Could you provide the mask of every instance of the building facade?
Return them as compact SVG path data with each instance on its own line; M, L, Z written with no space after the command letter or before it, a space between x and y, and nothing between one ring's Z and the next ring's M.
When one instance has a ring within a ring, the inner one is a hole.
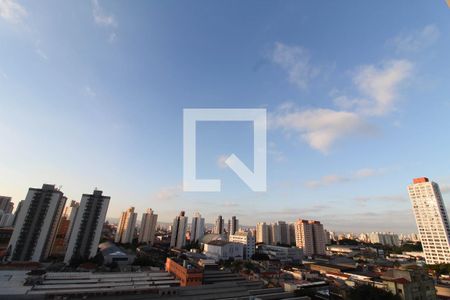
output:
M42 188L30 188L20 210L8 248L8 260L13 261L40 261L44 260L49 256L57 231L58 226L66 200L62 192L57 189L52 185L44 184Z
M117 229L115 238L115 242L125 244L134 242L133 241L135 230L137 217L137 213L134 212L134 207L130 207L127 211L122 212L122 213Z
M257 250L258 253L264 254L268 255L271 260L278 260L282 263L292 263L301 264L302 262L303 254L302 249L295 247L276 246L272 245L268 245L262 244L263 245L258 245Z
M10 213L5 213L1 211L0 212L0 227L12 227L12 226L14 222L14 214Z
M237 216L232 216L231 220L229 222L230 224L228 232L229 235L234 235L237 231L238 233L239 227L239 220L235 217Z
M260 243L269 244L269 226L264 222L260 222L262 223L257 223L256 230L256 243Z
M64 211L63 215L67 221L68 227L67 226L67 231L65 237L65 241L66 246L68 245L70 237L74 223L76 217L79 209L80 203L76 202L77 201L72 200L69 206L66 207Z
M72 227L66 253L64 260L67 264L73 258L89 259L96 255L98 247L110 200L110 196L104 196L102 191L94 190L93 194L83 194L81 199L79 208Z
M237 231L234 235L230 235L229 238L229 242L238 243L243 244L244 248L243 258L246 259L251 259L251 258L255 253L255 237L250 233L252 232Z
M203 270L200 268L188 262L189 261L173 258L166 258L165 268L166 272L171 274L180 281L180 286L184 287L189 286L198 286L202 285L203 279Z
M172 229L170 247L179 248L181 248L185 246L186 240L186 233L187 227L188 217L185 216L185 212L181 211L179 215L180 216L175 217L175 218L172 225Z
M223 234L224 232L224 220L222 216L220 215L216 218L215 225L213 231L214 234Z
M280 244L285 245L289 245L291 244L290 233L290 229L289 224L283 221L278 221L278 223L280 234Z
M309 220L303 220L299 219L295 224L295 228L296 246L303 249L303 253L307 256L318 255L325 255L326 251L325 246L325 238L323 226L319 221Z
M393 233L379 232L371 232L369 236L370 242L375 244L376 243L389 246L400 246L400 240L398 235Z
M11 206L10 205L11 201L11 197L4 196L0 196L0 210L6 213L11 213L12 211L13 210L9 211L9 210Z
M13 224L12 226L14 227L18 218L19 213L20 213L24 200L20 200L18 204L14 213L14 219Z
M196 212L192 220L190 242L193 243L197 242L204 236L205 228L205 219L201 217L200 213Z
M153 244L154 242L155 235L158 215L154 214L153 210L149 208L146 213L143 213L141 223L139 237L138 239L139 243L144 243Z
M239 260L243 259L244 255L244 248L243 244L239 243L235 243L219 240L215 240L204 244L204 253L207 257L216 261L222 260L226 260L230 259Z
M448 217L440 189L437 183L431 182L425 177L413 179L413 184L408 186L408 193L413 206L413 210L427 264L450 263L450 226Z

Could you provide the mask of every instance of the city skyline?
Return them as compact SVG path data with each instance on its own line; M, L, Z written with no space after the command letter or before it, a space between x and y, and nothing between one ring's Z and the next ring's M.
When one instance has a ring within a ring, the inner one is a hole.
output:
M414 3L400 1L384 7L356 1L343 8L339 3L247 2L237 11L224 4L159 2L153 3L138 2L132 5L114 1L21 3L8 10L7 1L0 4L0 38L5 41L0 49L0 58L15 57L0 60L0 107L0 135L4 142L0 150L0 195L11 196L15 206L24 199L29 187L40 188L44 183L59 186L69 200L80 201L82 195L97 187L111 197L107 218L119 218L122 211L133 205L140 216L149 207L158 214L158 220L169 223L182 209L190 219L198 211L209 224L220 214L226 219L236 216L242 225L302 219L320 220L326 229L349 232L374 231L417 232L406 187L413 178L425 176L440 184L445 204L449 207L450 179L447 136L450 87L444 79L450 77L448 11L444 3ZM182 108L267 108L269 119L268 146L268 193L253 193L223 163L223 158L234 152L251 167L251 128L245 124L210 124L198 128L199 176L223 179L223 193L186 193L182 191Z

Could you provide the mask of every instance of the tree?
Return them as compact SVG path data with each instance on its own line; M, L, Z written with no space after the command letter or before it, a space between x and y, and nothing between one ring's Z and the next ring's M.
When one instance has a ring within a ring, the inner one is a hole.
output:
M96 264L98 266L102 266L104 262L104 258L101 252L98 252L95 256L90 259L89 258L89 262Z
M150 257L146 256L140 256L136 257L133 263L133 265L144 266L154 266L155 264L155 263Z
M449 275L450 273L450 264L436 264L434 265L429 265L428 268L435 271L437 274L438 275Z
M388 291L368 285L360 285L350 291L348 297L349 300L382 300L380 299L387 300L401 300L401 296L395 295Z
M270 259L268 255L267 254L259 253L255 253L251 258L254 260L260 261L264 260L268 260Z
M242 270L243 265L242 261L238 260L233 262L232 262L231 266L231 270L236 273Z
M344 239L339 240L338 243L340 245L359 245L359 242L355 240L351 239L344 238Z
M77 268L78 266L84 262L84 261L80 256L76 255L75 255L70 259L69 266L73 268Z

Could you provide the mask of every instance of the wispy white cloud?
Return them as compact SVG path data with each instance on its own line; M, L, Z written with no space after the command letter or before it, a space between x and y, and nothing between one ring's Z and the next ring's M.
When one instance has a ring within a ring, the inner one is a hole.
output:
M117 34L115 32L111 32L109 35L108 40L111 44L112 43L116 41L117 39Z
M317 76L320 72L319 68L314 66L310 62L310 55L307 49L300 46L289 46L279 42L275 44L275 48L272 56L272 60L287 72L289 81L297 86L302 89L307 88L309 83L311 79Z
M0 71L0 77L4 79L8 79L8 75L4 72L1 70Z
M267 216L271 217L258 221L264 221L269 222L278 221L278 216L281 216L287 217L288 219L295 220L299 218L307 218L307 215L314 214L327 210L331 208L329 205L317 204L308 207L296 208L289 207L277 210L265 211L258 211L256 215ZM277 216L277 217L272 218L272 216Z
M49 58L45 51L42 48L42 44L40 40L36 40L35 43L35 51L36 53L41 59L46 61L50 59Z
M35 50L37 55L42 59L46 61L49 59L46 53L40 48L36 48Z
M440 187L441 193L443 194L450 193L450 184L441 184Z
M302 110L298 109L294 104L284 104L269 118L269 124L271 128L278 128L290 132L294 132L300 135L301 139L305 140L311 147L324 153L328 153L332 145L338 140L348 136L357 135L367 135L372 134L375 130L372 126L367 123L358 115L352 112L343 111L321 108Z
M350 182L362 179L371 177L378 176L386 172L385 168L376 169L370 168L364 168L355 171L349 175L340 175L334 174L326 175L317 180L310 180L305 182L305 186L309 188L317 188L331 185L336 184Z
M278 149L277 145L273 142L269 142L268 145L267 150L267 154L271 157L277 162L283 162L287 160L287 159L283 153L283 152Z
M401 85L412 75L413 65L409 60L392 60L384 62L380 65L367 65L358 67L352 81L363 97L349 97L345 95L340 95L333 100L335 105L342 109L354 111L361 115L376 116L381 116L386 114L395 109L395 103L399 97L398 92Z
M361 104L359 108L361 112L370 115L383 115L389 112L394 108L395 100L397 99L399 86L411 75L413 68L413 64L407 60L392 60L384 63L378 67L374 65L368 65L360 67L354 79L354 82L363 95L368 96L368 101L360 103Z
M103 8L100 5L98 0L94 0L92 1L93 5L93 15L95 23L102 26L109 27L117 27L117 23L115 18L112 14L105 12Z
M234 202L225 202L220 206L228 208L238 207L239 205L238 203Z
M174 200L180 197L182 192L181 184L177 186L162 187L153 197L153 199L159 202L162 202Z
M315 108L301 110L292 105L283 105L271 116L271 127L282 129L289 133L296 133L312 147L327 154L335 142L345 137L357 135L370 135L375 132L375 128L369 124L370 118L384 116L396 109L396 103L400 97L400 87L412 76L414 65L409 60L397 59L384 61L378 64L363 65L356 68L350 84L358 93L356 97L352 95L336 93L333 94L333 104L338 108ZM272 60L282 67L289 75L289 81L301 88L306 88L311 80L319 74L319 68L314 66L310 61L310 56L307 50L300 46L290 46L280 43L276 43Z
M93 88L89 85L86 85L83 89L83 94L87 96L93 98L91 97L96 97L96 93Z
M6 21L10 23L15 24L21 23L24 18L27 17L28 13L26 9L16 1L14 0L0 0L0 17L4 19Z
M92 0L93 8L93 18L95 23L100 26L109 29L108 40L108 42L113 43L117 40L117 35L116 28L118 27L118 23L114 15L110 13L106 12L100 4L98 0Z
M387 41L387 45L392 45L398 53L406 53L417 52L424 49L429 47L435 43L439 38L440 32L436 25L430 24L423 28L407 34L403 34L399 35L394 38Z
M388 202L407 202L407 197L403 195L382 195L378 196L367 196L355 197L353 200L359 203L366 204L364 203L373 202L381 202L379 201Z

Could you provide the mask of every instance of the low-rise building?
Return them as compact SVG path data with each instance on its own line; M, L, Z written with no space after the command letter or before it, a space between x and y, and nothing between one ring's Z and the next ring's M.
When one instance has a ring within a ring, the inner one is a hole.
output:
M303 253L302 249L295 247L289 247L269 245L262 244L257 246L257 253L268 255L270 259L274 260L278 260L282 263L290 263L301 264L302 262Z
M70 298L83 299L99 296L109 297L111 299L121 298L131 294L141 294L145 293L162 295L172 293L179 285L179 280L174 279L169 273L163 271L151 272L121 272L117 273L65 272L52 272L46 273L36 272L32 272L28 269L19 271L0 271L0 299L66 299Z
M328 255L342 255L350 257L352 257L360 253L360 246L346 245L328 245L327 244L326 249Z
M423 269L417 268L408 268L406 269L391 269L383 273L381 277L382 282L386 285L387 289L393 293L399 295L404 300L426 299L431 300L437 299L435 286L433 280Z
M107 264L116 263L120 265L132 264L135 258L135 255L128 254L123 250L115 244L111 242L104 242L99 245L99 249L101 254L102 255L104 260L104 264Z
M180 286L197 286L202 285L203 277L203 270L191 262L184 260L173 258L167 258L166 261L165 270L170 273L177 278L180 282Z
M229 241L231 242L243 244L244 248L244 259L251 259L251 258L255 253L255 237L249 232L239 231L234 234L229 236Z
M311 270L320 272L322 274L326 274L330 273L335 274L343 274L346 272L355 270L355 268L353 267L342 265L333 264L321 262L316 262L309 265Z
M216 240L205 244L204 247L204 254L209 258L217 260L215 261L232 259L239 260L243 259L244 255L244 247L242 244L238 243L227 242L227 241Z

